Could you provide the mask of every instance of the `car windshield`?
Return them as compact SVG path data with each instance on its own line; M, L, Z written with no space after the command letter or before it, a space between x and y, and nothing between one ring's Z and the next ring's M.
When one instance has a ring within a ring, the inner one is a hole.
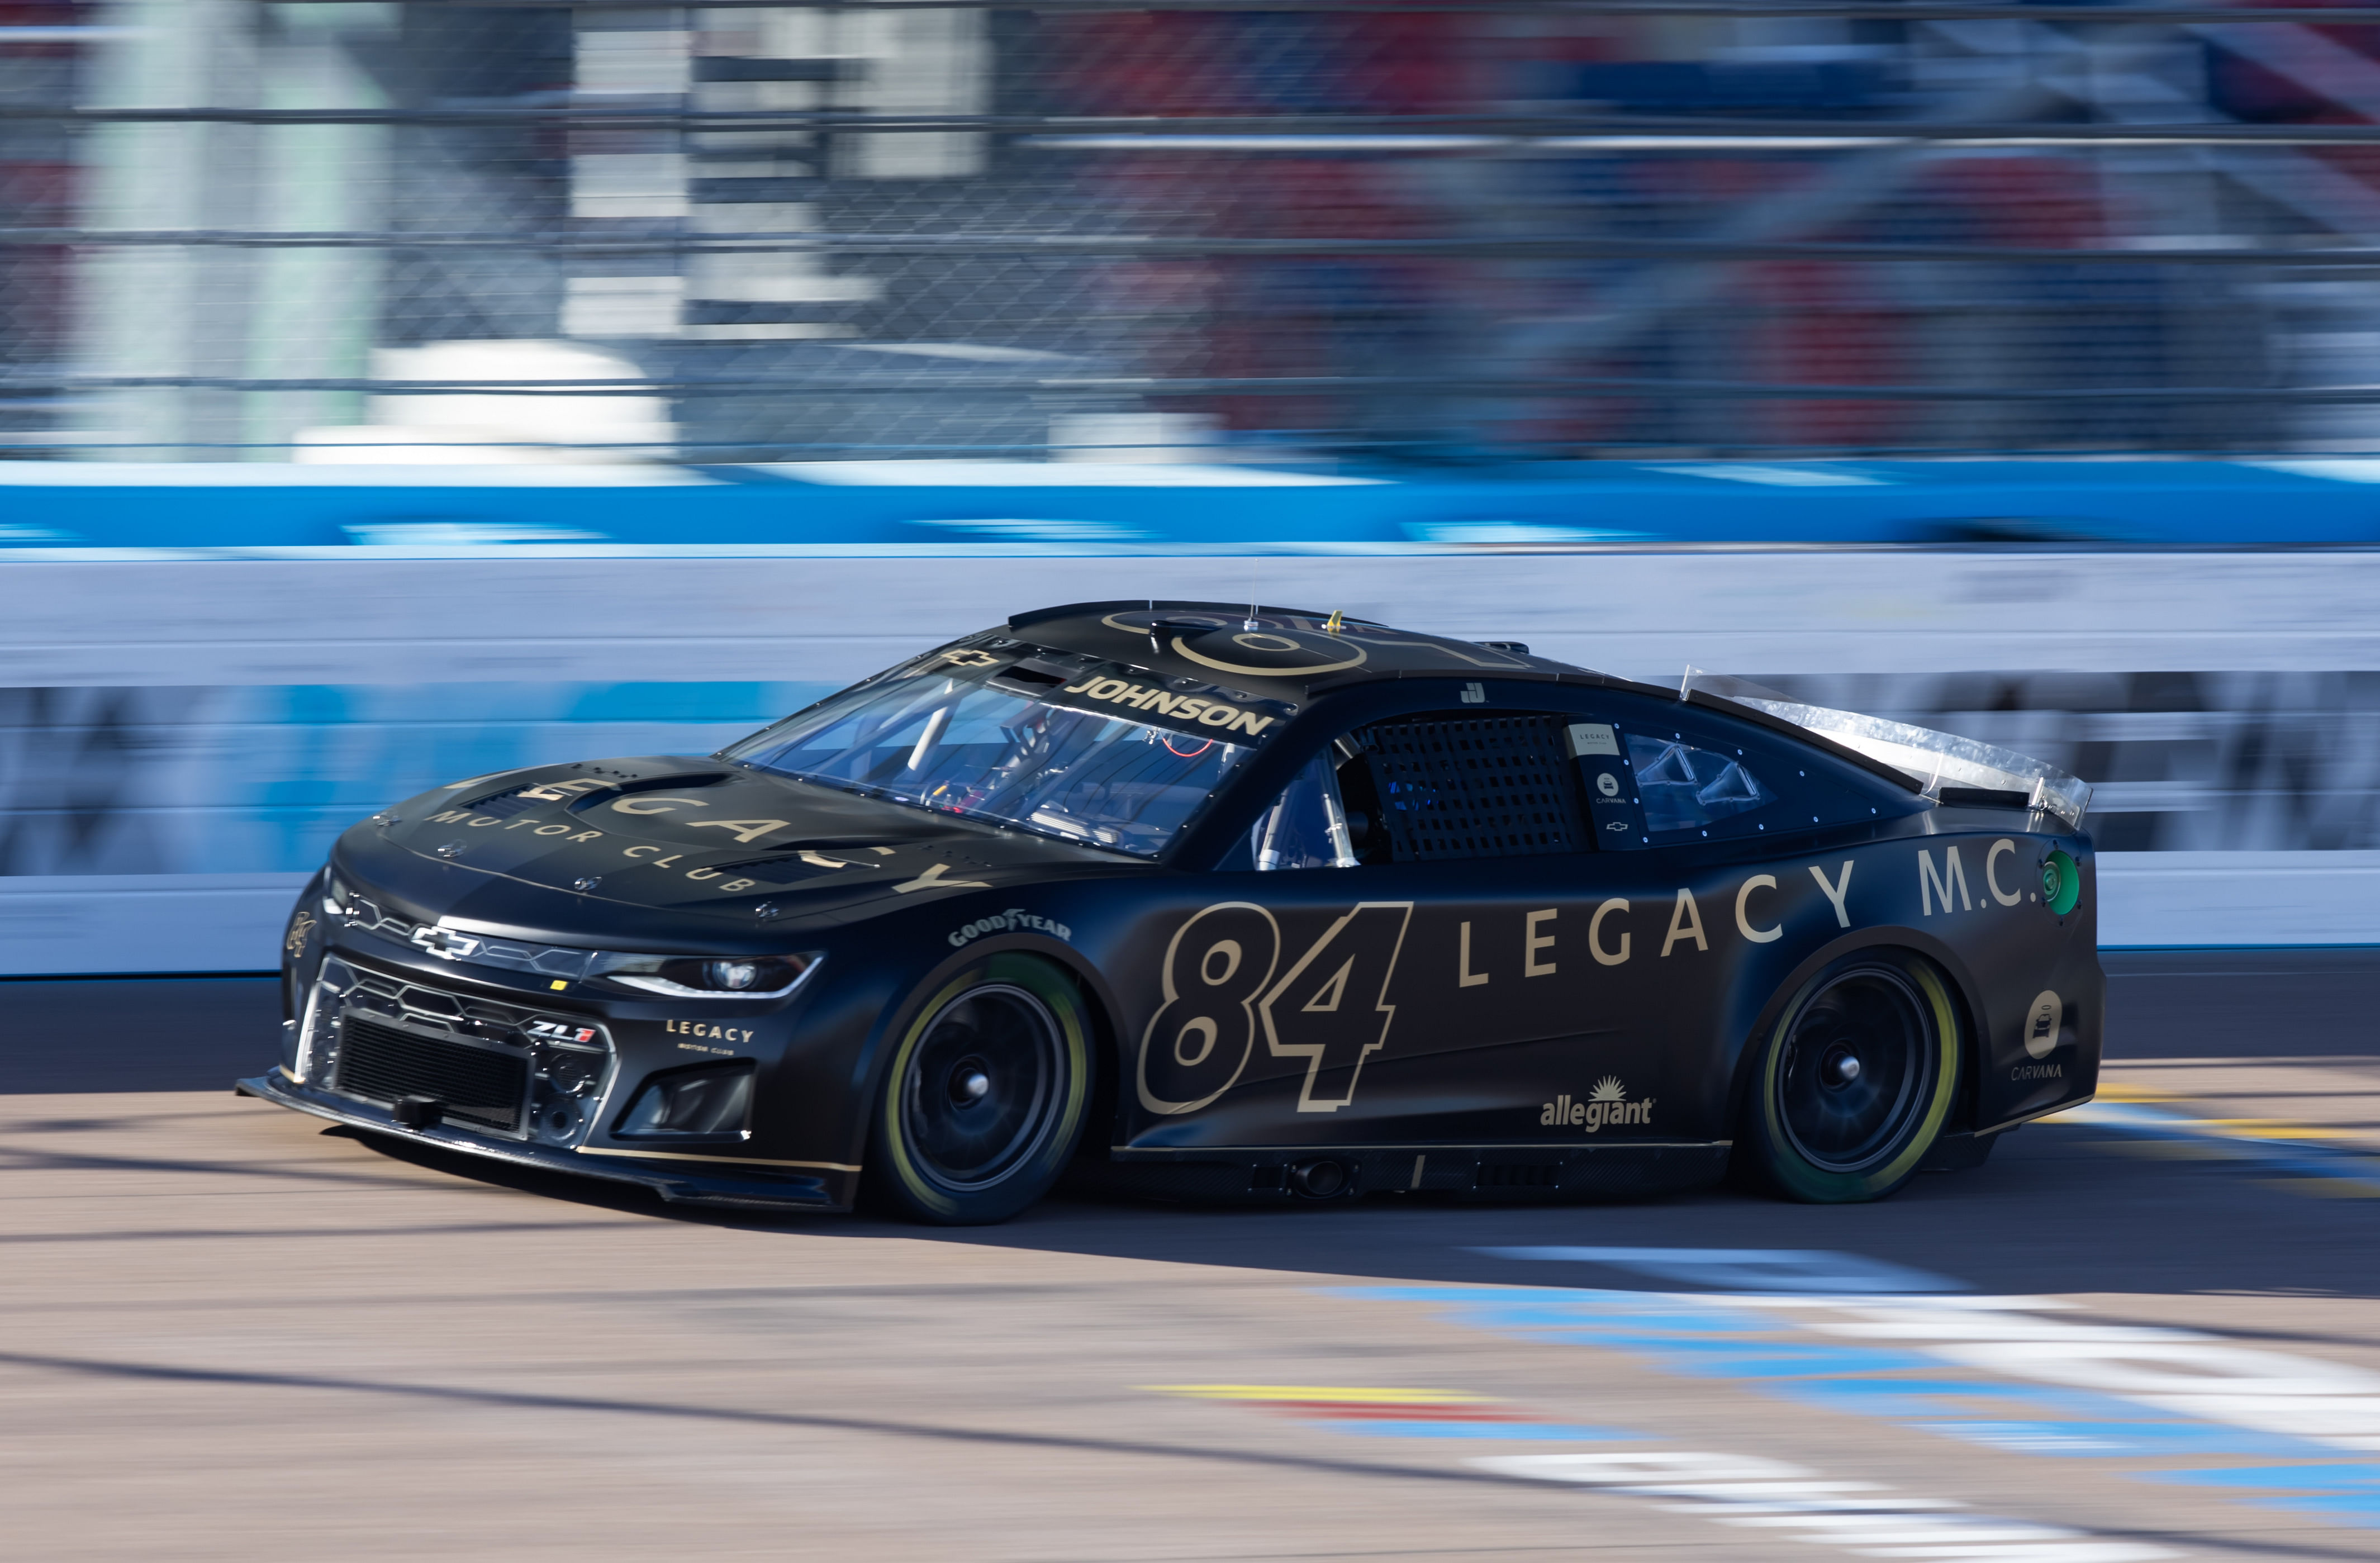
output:
M1202 733L1195 719L1169 723L1136 720L1127 713L1072 709L1063 679L1030 676L1027 689L1048 684L1048 694L1021 692L987 682L1008 668L942 664L904 670L840 695L726 750L725 757L767 770L919 807L1021 827L1085 843L1153 857L1173 839L1254 748ZM1090 685L1097 699L1109 682Z

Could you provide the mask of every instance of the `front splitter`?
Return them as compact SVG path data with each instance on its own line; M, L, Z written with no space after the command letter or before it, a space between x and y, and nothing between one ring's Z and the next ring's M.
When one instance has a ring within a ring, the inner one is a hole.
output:
M835 1197L824 1178L771 1174L737 1178L703 1172L661 1171L631 1160L522 1143L498 1142L441 1127L417 1128L398 1123L387 1109L312 1089L275 1073L238 1080L234 1088L239 1094L374 1133L518 1167L640 1186L675 1204L732 1207L778 1206L817 1211L846 1211L850 1201Z

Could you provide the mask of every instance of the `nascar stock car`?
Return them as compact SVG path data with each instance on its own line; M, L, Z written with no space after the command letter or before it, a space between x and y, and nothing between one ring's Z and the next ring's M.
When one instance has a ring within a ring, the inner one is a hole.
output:
M1378 1193L1573 1198L1693 1187L1736 1169L1803 1201L1882 1197L1920 1169L1973 1166L2003 1132L2093 1093L2104 997L2082 783L2010 751L1693 674L1672 691L1480 643L1276 609L1132 600L1047 609L916 657L711 756L613 758L485 775L412 798L346 830L286 925L283 1057L242 1092L358 1128L711 1204L847 1208L863 1194L929 1222L997 1221L1028 1206L1066 1171L1168 1197L1286 1201Z

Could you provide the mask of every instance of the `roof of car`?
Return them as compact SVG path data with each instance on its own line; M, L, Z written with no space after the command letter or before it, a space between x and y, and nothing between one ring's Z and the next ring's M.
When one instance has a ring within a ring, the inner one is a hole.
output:
M1530 654L1513 642L1470 641L1411 631L1334 612L1194 600L1123 600L1058 606L1014 615L1007 623L1010 636L1051 648L1092 656L1154 673L1296 704L1330 689L1400 679L1523 680L1591 685L1675 700L1678 693ZM1762 709L1693 690L1683 702L1743 721L1823 751L1912 792L1923 784L1885 762Z
M1459 640L1327 612L1200 601L1127 600L1064 605L1015 615L1009 620L1010 634L1055 648L1092 654L1163 675L1243 688L1272 697L1300 700L1327 687L1409 677L1515 678L1601 684L1618 682L1577 666L1531 655L1516 644Z

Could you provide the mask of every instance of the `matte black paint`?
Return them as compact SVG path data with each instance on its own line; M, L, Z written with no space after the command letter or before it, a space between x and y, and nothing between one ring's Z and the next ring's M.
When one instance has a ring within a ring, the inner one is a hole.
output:
M291 992L308 992L326 949L360 968L603 1024L620 1060L599 1121L576 1151L433 1132L440 1142L658 1187L674 1197L850 1203L881 1054L942 975L1002 949L1038 951L1077 976L1101 1025L1111 1121L1091 1125L1116 1181L1211 1197L1291 1198L1284 1168L1327 1155L1354 1173L1349 1189L1497 1193L1659 1189L1711 1181L1724 1169L1750 1059L1796 987L1848 950L1897 945L1939 964L1966 1011L1966 1073L1944 1159L1977 1158L1996 1131L2093 1094L2104 1012L2090 840L2041 813L1933 806L1896 774L1777 724L1538 659L1362 624L1325 636L1319 616L1260 611L1308 663L1351 643L1367 655L1358 671L1221 672L1176 648L1227 660L1232 627L1215 605L1129 602L1029 614L960 646L1037 644L1233 687L1295 710L1159 861L1150 862L694 757L647 757L504 772L416 797L346 831L332 854L336 875L410 919L561 946L686 954L823 953L826 964L789 1000L674 1000L456 962L332 920L310 888L288 963ZM1742 745L1783 794L1749 835L1563 854L1260 873L1243 866L1250 823L1317 747L1353 727L1402 714L1532 710ZM679 1159L632 1157L607 1132L640 1082L659 1071L717 1058L751 1058L759 1072L751 1141ZM395 1133L385 1112L273 1074L243 1084L283 1104ZM2039 903L2039 863L2060 847L2082 866L2082 903L2061 919ZM2025 1051L2025 1017L2045 989L2061 996L2065 1024L2046 1058ZM1014 911L1068 930L964 931ZM490 810L477 805L535 784L547 795ZM1113 615L1136 610L1159 636L1116 628Z

